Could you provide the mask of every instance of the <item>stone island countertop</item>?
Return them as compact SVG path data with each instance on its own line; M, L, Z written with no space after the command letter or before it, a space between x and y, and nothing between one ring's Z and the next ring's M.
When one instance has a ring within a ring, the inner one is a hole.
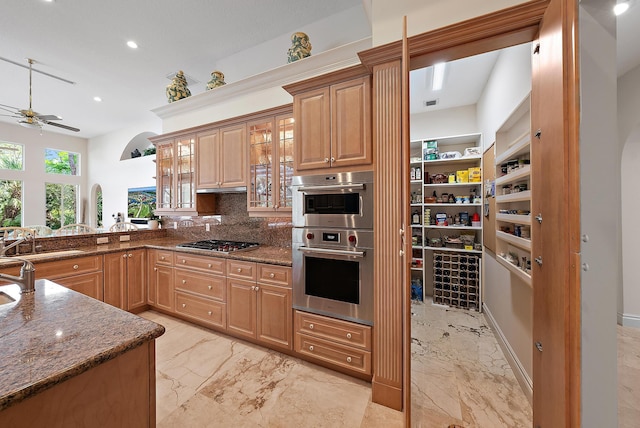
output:
M54 261L83 256L97 255L140 248L153 248L216 257L287 266L292 266L292 255L291 248L268 246L261 246L255 249L227 254L204 250L185 248L179 248L175 246L189 241L188 239L164 238L157 239L122 242L114 244L106 244L80 247L76 248L66 248L54 251L26 255L21 257L29 260L34 263ZM2 258L0 262L0 267L18 264L18 260L11 260L11 258Z
M0 291L9 303L0 304L0 349L2 353L0 360L0 411L131 350L162 335L165 327L96 300L47 280L37 280L35 293L21 295L16 284L0 286Z

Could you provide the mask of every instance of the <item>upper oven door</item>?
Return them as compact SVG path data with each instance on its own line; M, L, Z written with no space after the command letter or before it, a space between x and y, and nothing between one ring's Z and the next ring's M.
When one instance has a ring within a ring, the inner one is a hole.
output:
M357 173L342 173L314 176L298 176L293 178L292 224L296 227L331 227L365 229L373 229L373 191L372 172L361 172Z

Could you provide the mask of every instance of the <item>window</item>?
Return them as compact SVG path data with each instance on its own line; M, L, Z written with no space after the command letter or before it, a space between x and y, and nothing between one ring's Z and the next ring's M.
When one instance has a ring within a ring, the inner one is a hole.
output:
M69 224L73 224L77 222L77 203L78 185L46 183L46 225L52 229L58 229L63 226Z
M45 171L48 173L55 174L72 175L74 176L79 175L79 154L55 149L45 149Z
M0 226L4 227L13 226L22 226L22 191L23 185L22 181L6 180L0 180Z
M0 169L17 170L23 170L23 146L19 144L10 143L6 142L0 142Z

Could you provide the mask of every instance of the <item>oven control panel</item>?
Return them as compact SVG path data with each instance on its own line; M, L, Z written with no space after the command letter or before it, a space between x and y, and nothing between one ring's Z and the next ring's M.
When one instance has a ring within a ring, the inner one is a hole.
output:
M293 235L293 242L301 244L310 247L315 247L324 246L346 248L373 248L373 232L369 230L346 229L344 230L337 229L333 230L317 228L294 228Z

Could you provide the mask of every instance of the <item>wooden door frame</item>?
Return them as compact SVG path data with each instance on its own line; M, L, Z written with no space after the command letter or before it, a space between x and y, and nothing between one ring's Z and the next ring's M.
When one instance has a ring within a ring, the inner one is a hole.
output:
M579 116L577 52L577 0L536 0L411 37L407 40L411 69L423 68L436 62L449 61L534 41L538 36L544 18L562 32L562 56L560 60L564 82L558 99L561 104L564 122L555 138L562 143L570 170L567 180L559 190L567 200L566 208L579 206L579 192L571 192L579 187L578 142ZM410 308L409 293L396 283L403 280L401 273L408 257L399 258L394 250L403 248L397 241L397 231L402 229L402 211L400 205L396 210L380 212L374 220L376 242L385 243L384 238L394 238L385 242L390 248L376 251L376 274L374 278L375 295L379 296L375 302L374 356L372 390L373 401L394 408L410 409L410 401L406 359L410 353L410 326L402 327ZM556 359L564 375L556 397L547 397L546 406L552 399L558 402L564 419L559 426L580 426L580 298L580 277L574 254L580 254L574 245L579 237L579 209L574 209L568 222L571 226L564 231L566 238L561 243L561 253L568 255L552 266L560 283L549 287L552 292L560 293L564 303L552 317L559 322L563 332L562 357ZM386 109L382 102L400 100L400 77L381 72L392 64L399 70L402 59L402 40L359 52L360 61L372 70L374 81L373 107L374 171L392 172L388 160L376 155L383 153L388 157L388 145L402 147L402 127L407 126L408 118L400 119ZM376 200L386 200L401 191L402 186L377 186L375 191L389 194L376 194ZM534 391L534 423L536 412L542 413L546 410L537 403ZM402 348L398 347L397 334L402 334ZM401 154L399 149L391 154L399 159ZM402 204L408 204L407 196L403 195ZM537 286L534 274L533 287Z

